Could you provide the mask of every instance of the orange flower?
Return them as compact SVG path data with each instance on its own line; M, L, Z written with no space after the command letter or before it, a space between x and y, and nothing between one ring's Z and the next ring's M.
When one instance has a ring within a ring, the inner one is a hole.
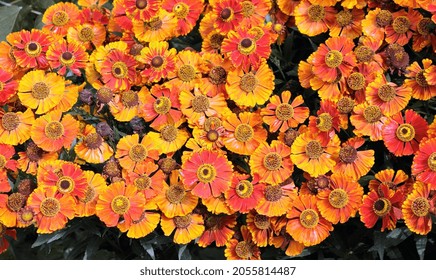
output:
M426 184L418 181L414 184L412 193L409 194L406 199L402 205L402 212L405 223L408 228L413 232L418 234L425 235L431 231L432 227L432 219L429 211L431 207L429 200L430 192L430 187Z
M380 171L375 174L375 179L370 180L368 186L370 191L371 190L379 191L380 186L387 185L389 189L395 190L400 189L406 195L409 193L408 188L409 183L408 182L409 177L403 170L385 169Z
M381 45L383 41L377 40L373 38L375 37L369 36L360 36L358 44L354 50L356 57L358 65L363 69L363 72L367 73L382 74L382 73L386 67L385 63L382 57L378 52Z
M9 34L6 36L6 41L1 41L0 44L0 63L2 69L3 67L3 70L12 72L18 70L17 64L14 56L13 53L12 41L18 32L14 32Z
M269 239L272 235L272 226L271 224L272 218L267 216L256 213L256 211L250 211L247 216L246 220L247 226L252 235L252 239L255 244L260 247L267 247Z
M23 30L22 31L10 34L10 39L12 42L13 50L12 52L18 66L29 69L46 69L49 65L46 58L46 52L49 46L52 42L52 37L48 34L40 30L32 29L31 31Z
M262 141L259 146L252 154L249 163L252 175L259 174L260 180L258 181L269 184L277 185L283 182L291 176L293 171L293 164L289 156L292 150L281 141L273 140L270 145Z
M296 7L300 2L299 0L277 0L277 5L281 12L289 16L290 16L294 15L294 11Z
M0 254L1 254L7 250L9 246L9 242L8 240L9 238L16 239L16 230L14 229L9 229L0 222ZM5 237L7 236L8 238Z
M312 4L307 0L303 0L295 7L294 12L295 20L295 24L301 33L310 36L314 36L318 35L327 31L333 23L336 11L333 7L329 6L322 6L318 4Z
M0 172L10 170L14 172L17 171L17 162L16 160L12 158L15 154L15 150L14 146L10 145L0 144Z
M328 221L334 224L347 222L351 217L355 217L356 214L362 201L363 193L363 188L356 180L350 180L350 178L341 174L335 173L330 178L330 184L328 189L324 189L319 192L317 196L318 199L317 206L322 216Z
M8 195L6 194L0 194L0 223L7 227L13 227L17 226L18 212L25 206L27 197L19 192L15 192Z
M430 27L432 22L431 18L427 17L422 17L419 21L416 26L416 33L413 34L412 39L413 40L412 49L416 52L420 52L425 48L430 46L434 49L436 45L436 36L433 32L432 34Z
M67 3L61 2L53 5L47 8L43 15L42 22L44 23L43 30L49 32L51 32L62 37L66 35L69 28L74 26L79 23L79 9L76 5L72 3Z
M241 213L247 213L251 210L255 208L259 203L264 191L265 185L259 182L259 176L254 176L250 182L248 174L234 173L233 179L229 189L225 193L226 202L232 210Z
M146 236L153 232L157 227L160 221L161 216L160 213L144 210L138 220L133 220L129 227L128 227L126 223L118 223L118 227L122 233L127 231L127 238L134 238L138 239Z
M86 125L82 133L83 137L80 142L75 145L74 150L78 157L84 160L89 163L102 163L108 160L112 156L114 152L112 148L104 140L97 132L95 128L91 125Z
M383 141L388 150L396 156L405 156L415 154L418 150L419 144L424 137L427 137L428 124L424 118L411 109L405 111L404 115L400 112L393 116L384 124L382 132L383 137Z
M355 127L354 132L357 136L370 136L371 141L375 141L382 140L382 130L383 126L387 119L379 107L375 105L370 105L365 102L354 107L353 113L350 117L351 124Z
M16 95L16 92L18 88L18 83L14 78L14 77L11 73L0 68L0 105L4 105Z
M127 185L127 187L123 181L119 181L109 185L108 187L100 192L96 206L96 214L100 220L104 222L107 227L112 227L117 226L120 222L124 223L128 229L134 221L140 220L142 214L144 210L145 200L144 195L138 192L136 187L132 185Z
M385 41L390 44L396 43L402 46L406 45L410 40L413 34L416 32L417 24L422 18L422 16L419 12L409 8L409 11L402 10L392 13L392 23L386 26L385 31L386 36Z
M348 76L356 64L356 58L352 50L355 46L352 40L346 37L333 37L326 40L325 43L321 44L314 54L312 58L313 69L312 70L315 75L321 77L322 81L331 82L335 80L340 73L343 76Z
M365 17L362 21L362 30L364 35L370 37L374 38L375 41L383 41L385 36L385 31L388 25L390 25L393 21L393 17L392 13L388 10L377 7L373 10L369 10Z
M241 235L237 235L243 237L238 239L234 238L230 239L226 244L226 247L224 253L225 257L229 260L260 260L260 251L258 247L254 243L252 239L252 234L245 225L242 225L240 229Z
M71 27L68 30L67 36L67 40L69 44L73 43L73 42L82 46L87 50L92 50L99 47L103 45L103 44L106 39L106 31L105 26L100 23L102 22L95 22L91 23L85 23Z
M215 242L216 247L221 247L226 245L226 243L230 240L234 233L233 229L237 223L235 215L207 215L204 220L205 229L203 233L196 243L201 247L206 247Z
M168 77L170 79L169 83L173 86L177 88L181 91L189 91L193 90L196 85L201 81L201 75L200 68L201 56L196 52L188 50L183 50L177 54L176 61L176 66L175 71L171 72Z
M412 168L412 175L416 176L416 179L424 183L430 184L432 190L436 190L436 138L425 140L419 145L419 149L413 159Z
M242 22L239 24L242 26L258 26L263 24L267 15L271 9L272 5L269 0L246 0L241 3L242 7L242 11L243 17Z
M56 72L61 75L65 75L67 73L67 69L72 71L76 76L81 76L81 72L80 69L84 69L88 60L88 55L84 46L79 44L75 42L71 42L67 43L64 39L57 41L49 47L46 56L49 63L52 68L57 70Z
M29 141L26 147L24 152L18 152L19 158L17 161L19 169L24 172L33 175L37 175L37 168L40 162L51 160L55 160L58 159L58 154L55 152L49 152L51 153L44 152L44 150L38 147L33 141Z
M205 52L202 57L202 64L203 72L208 74L202 78L199 87L201 91L205 93L209 96L214 96L219 93L223 93L226 98L228 95L225 87L227 79L228 72L234 69L232 62L228 58L224 58L221 54Z
M24 112L5 112L0 108L0 144L6 144L15 145L23 143L30 138L30 132L32 125L34 122L34 115L31 109L28 109Z
M156 16L162 4L160 0L121 0L119 1L115 1L115 4L122 5L128 17L136 20L140 20L147 21Z
M64 228L69 219L75 218L75 205L74 198L70 195L65 195L58 192L58 188L55 186L52 187L36 188L30 195L27 201L27 205L32 209L35 214L37 233L45 234L53 232Z
M402 218L401 209L401 205L403 200L403 196L401 191L390 190L387 185L383 184L376 190L372 190L367 194L363 196L363 200L362 204L359 209L360 219L364 224L368 228L373 228L378 220L381 218L382 222L381 230L382 232L386 229L391 230L396 227L396 223L398 219Z
M165 124L160 127L158 132L154 132L152 131L148 133L149 136L155 144L160 154L165 154L174 152L182 148L190 136L189 135L188 131L184 128L179 129L180 124Z
M225 197L224 194L221 194L217 197L211 196L206 198L202 198L201 203L205 206L206 206L208 212L218 215L219 214L223 214L230 215L235 213L228 205Z
M407 74L405 74L406 78L404 82L404 85L411 88L413 98L426 101L435 96L436 96L436 85L429 80L427 80L427 76L425 74L432 65L432 60L425 58L422 62L423 67L416 61L411 64L407 69Z
M361 22L365 15L363 10L358 8L353 8L351 11L347 9L340 10L336 15L336 19L329 29L330 29L329 35L332 37L336 37L343 36L353 39L359 37L362 33L362 29Z
M356 150L366 143L364 139L359 137L349 139L343 144L339 151L338 161L334 167L332 171L337 174L342 174L351 178L355 180L359 180L360 178L368 173L375 163L374 150Z
M193 1L185 0L164 0L162 3L162 8L169 12L173 12L177 20L177 25L176 36L183 36L188 34L193 29L201 14L204 8L204 0L197 0Z
M149 92L148 88L144 86L139 91L135 91L131 89L123 90L118 94L108 103L111 114L113 115L115 119L121 122L127 122L132 120L133 118L137 117L141 109L145 103L145 95Z
M274 233L270 238L269 243L276 248L279 248L284 251L287 256L297 256L302 253L305 247L304 244L294 240L290 234L286 232L286 226L288 219L284 216L279 217L274 217L272 221L272 225Z
M59 151L62 147L69 149L79 133L79 123L73 116L68 114L63 116L61 112L57 111L53 111L36 119L31 130L31 137L37 146L43 149L44 151L53 152Z
M317 245L326 239L330 234L333 229L333 225L320 215L316 205L318 200L315 196L301 195L294 200L291 208L288 211L286 217L289 219L286 226L286 231L297 241L307 246Z
M179 244L187 244L193 240L201 236L205 230L203 217L198 214L189 214L184 216L176 216L172 218L167 218L164 214L161 218L161 227L163 231L166 236L170 236L174 232L173 242Z
M233 152L243 155L249 155L253 153L261 143L265 142L267 135L267 131L262 126L262 120L258 112L242 112L237 115L233 113L227 117L223 123L223 127L227 131L223 138L226 148Z
M198 201L198 197L194 196L191 192L186 189L182 182L180 175L178 171L174 170L169 177L169 185L164 180L163 184L163 188L159 189L155 201L159 208L166 217L171 218L178 216L183 216L187 215L192 212L197 205Z
M223 126L223 123L220 118L216 117L209 117L201 120L199 124L193 128L193 133L192 131L193 138L189 139L186 145L187 148L193 149L190 142L194 141L202 148L206 148L210 150L220 150L224 145L224 140L227 132Z
M199 31L202 38L202 52L209 53L217 53L221 50L221 45L225 37L225 36L218 31L214 26L215 20L215 15L211 12L205 14L203 18L200 22Z
M243 18L242 8L242 3L238 1L234 0L224 0L220 1L214 1L212 7L212 13L214 17L214 28L220 33L224 35L228 33L231 30L235 30L237 26L241 23Z
M220 153L206 150L202 150L197 152L193 152L183 163L181 173L183 177L183 182L188 189L192 191L193 194L201 198L206 198L211 196L218 197L229 188L233 176L232 169L232 163L228 161L226 156Z
M87 182L87 186L85 192L84 198L78 198L76 202L76 217L87 217L95 215L95 207L97 203L97 199L100 191L105 189L107 186L106 181L102 175L98 173L93 173L95 172L87 170L83 172Z
M291 160L297 167L309 173L313 177L325 174L333 169L336 164L336 160L339 154L340 148L340 142L339 138L335 133L331 139L323 139L318 137L318 135L310 132L302 133L296 138L291 147Z
M263 190L263 194L258 203L255 209L258 213L270 217L279 216L284 215L289 208L291 206L297 195L297 189L292 179L291 182L287 182L280 185L267 185Z
M157 14L151 18L147 20L137 20L133 19L133 25L132 30L136 38L141 42L148 42L170 40L174 35L175 30L177 27L177 19L173 12L169 13L163 9L159 9Z
M135 66L136 68L137 63L133 57L134 56L129 55L118 49L114 49L109 52L105 58L105 60L102 64L101 72L102 78L103 83L109 88L115 91L129 90L132 84L136 77Z
M297 95L291 103L290 100L292 95L290 91L284 91L279 95L274 95L270 97L269 102L265 107L261 109L261 113L263 122L269 125L269 131L273 133L279 130L282 132L286 131L289 128L294 128L305 121L309 115L309 107L301 106L304 102L302 95Z
M329 100L321 100L320 105L320 109L317 111L316 116L309 116L309 122L308 126L309 130L313 133L317 133L319 137L327 141L332 138L334 134L338 133L340 129L339 128L340 121L339 116L339 112L337 108L335 103Z

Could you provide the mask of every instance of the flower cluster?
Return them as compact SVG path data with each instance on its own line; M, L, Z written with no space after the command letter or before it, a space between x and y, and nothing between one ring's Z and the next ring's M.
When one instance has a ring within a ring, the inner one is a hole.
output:
M116 227L130 238L142 238L155 231L171 237L176 244L196 243L199 247L225 247L226 259L261 259L261 247L271 246L283 250L288 256L297 256L307 247L320 244L331 234L336 224L344 224L352 218L359 219L366 227L381 231L394 229L402 221L414 233L425 235L431 231L436 199L436 134L435 109L427 105L436 95L436 15L436 6L431 0L322 0L209 0L114 0L110 10L106 0L78 0L78 4L58 2L43 12L43 28L10 33L0 47L0 253L8 248L7 236L16 239L16 229L33 226L39 234L52 233L68 226L69 220L96 215L106 227ZM294 81L299 88L277 87L273 47L280 47L293 32L298 32L315 46L313 52L295 65ZM195 32L201 37L200 47L177 48L176 40ZM409 160L411 164L406 170L378 166L386 155L392 159ZM365 185L361 179L372 175Z

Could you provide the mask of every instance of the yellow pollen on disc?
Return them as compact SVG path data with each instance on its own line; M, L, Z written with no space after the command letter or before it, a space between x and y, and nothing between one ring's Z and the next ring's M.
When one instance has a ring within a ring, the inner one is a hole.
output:
M177 128L172 125L165 125L160 132L161 134L162 139L166 141L167 142L171 142L177 139Z
M250 140L254 137L254 131L253 129L250 125L246 124L239 124L236 128L234 134L236 140L242 142L246 142Z
M429 18L423 18L418 22L417 29L418 33L421 35L427 36L428 35L431 33L432 20Z
M46 83L42 82L37 82L32 86L31 93L32 97L36 98L34 99L42 100L48 97L50 93L50 89L48 85Z
M125 63L120 61L118 61L114 63L111 70L114 77L120 79L124 78L126 77L128 73L128 69Z
M147 28L153 31L157 31L157 30L161 29L161 28L163 24L162 20L158 17L159 16L153 18L148 22L146 24Z
M235 190L236 194L240 197L243 198L247 198L251 196L253 192L254 188L251 182L250 182L246 180L242 180L236 185Z
M426 198L422 197L418 197L414 199L411 205L411 209L414 215L421 217L427 216L429 213L430 208L430 204L428 200Z
M121 103L126 107L134 107L138 105L139 103L139 97L137 92L132 90L128 90L123 92L121 98Z
M249 17L253 15L255 11L255 7L251 1L244 1L240 4L242 4L242 12L244 17Z
M271 171L275 171L279 170L282 164L282 158L278 153L274 152L269 152L271 153L266 154L263 160L263 165L267 170Z
M129 151L129 156L133 161L137 162L141 162L146 159L148 153L146 148L141 144L136 144L132 146Z
M433 152L429 157L427 161L428 166L430 170L435 171L436 171L436 152Z
M374 52L372 49L366 46L357 46L354 51L355 54L358 62L368 63L369 62L373 59L375 53Z
M211 35L209 39L211 47L215 50L220 50L222 43L225 37L222 35L218 33L215 33Z
M317 122L316 126L320 131L325 132L329 131L332 128L333 124L333 117L328 113L323 113L319 115L316 122Z
M352 14L350 11L346 10L342 10L336 14L336 20L338 24L340 27L344 27L352 23L353 21Z
M377 106L371 105L367 107L366 107L363 112L363 115L365 119L368 123L373 123L377 122L381 119L382 115L382 113L379 107Z
M156 113L163 115L167 114L170 111L172 104L170 99L164 96L160 96L162 97L157 98L155 102L153 103L153 107Z
M87 148L92 149L96 149L100 147L103 142L103 140L101 136L97 133L94 132L90 133L84 138L84 142Z
M12 112L8 112L4 114L1 120L1 124L4 130L8 131L12 131L19 127L20 121L20 119L18 115L16 113Z
M342 189L335 189L331 191L328 197L328 199L330 203L333 207L338 209L341 208L345 207L348 203L349 199L347 192Z
M49 197L50 198L46 198L41 202L40 207L40 211L44 216L48 217L52 217L56 216L59 212L61 208L60 202L57 199Z
M343 162L349 164L355 162L355 161L357 158L357 151L353 146L347 145L340 149L339 155L339 159Z
M300 222L302 226L308 229L310 229L314 228L318 225L319 221L319 216L317 212L315 210L311 209L306 209L302 211L300 215Z
M114 197L111 203L111 207L112 209L116 214L123 215L128 211L130 207L130 203L129 199L125 196L121 195L117 195L119 196Z
M396 95L396 93L395 88L390 85L386 84L381 86L380 87L378 90L378 95L381 100L385 102L388 102L394 99Z
M416 74L415 79L416 82L420 87L427 88L429 85L426 79L424 74L425 72L425 70L421 70Z
M292 118L294 114L294 109L290 104L286 103L280 103L275 110L275 114L277 118L281 121L286 121Z
M78 33L78 37L81 42L88 42L93 40L95 35L93 29L89 27L83 27Z
M214 166L210 164L203 164L199 166L196 173L197 175L198 180L203 183L209 183L215 180L217 172Z
M319 5L311 5L308 9L308 16L311 21L318 22L324 19L325 17L325 8Z
M5 166L7 161L4 155L0 154L0 170L2 170Z
M189 82L193 80L194 80L196 73L195 69L193 66L189 65L182 65L178 70L177 72L179 79L183 81L184 82Z
M347 114L352 112L354 108L355 104L355 102L352 98L348 97L342 97L337 103L337 108L340 114Z
M384 27L391 24L393 19L392 13L390 11L386 10L381 10L376 16L376 22L379 27Z
M191 224L192 220L192 219L191 215L188 215L184 216L177 216L173 218L173 220L177 228L186 228Z
M331 50L326 54L325 58L325 62L327 66L331 68L335 68L342 64L343 58L343 56L341 52L336 50Z
M45 134L47 138L54 140L56 140L60 138L64 135L64 127L61 122L55 121L51 121L53 122L49 122L45 127Z
M68 14L64 11L58 11L53 14L52 23L56 26L63 26L67 24L70 20L70 18Z
M244 92L249 93L254 91L257 85L257 79L255 75L251 73L248 73L243 75L240 81L240 87Z
M265 194L265 199L268 201L273 202L277 201L281 199L283 195L283 191L281 187L279 186L274 186L270 185L265 188L264 196Z
M415 136L415 129L412 125L408 124L401 124L397 127L396 134L397 138L403 142L410 142Z
M269 228L270 226L270 220L267 216L258 214L257 213L254 217L253 221L255 225L258 229L260 229L264 230Z
M75 182L74 181L71 177L67 176L61 176L56 183L57 189L58 187L58 191L64 194L69 193L70 193L74 190L75 186Z
M145 174L135 179L134 182L135 188L136 186L139 191L145 190L150 188L152 184L152 180L151 179L148 175Z
M27 43L24 49L26 54L31 57L36 57L40 55L42 51L42 49L41 45L37 42L30 42L28 43Z
M211 83L215 85L225 84L226 83L227 75L227 71L221 66L215 66L211 68L211 69L208 76Z
M352 73L347 79L347 83L350 88L355 91L364 89L365 85L365 79L364 75L358 72L354 72L356 73Z
M67 51L67 52L62 53L61 57L60 55L60 60L61 64L66 66L70 66L75 62L75 58L73 54L72 53Z
M250 243L246 241L239 241L235 248L235 252L238 257L242 259L250 259L253 254L253 244Z
M171 185L165 194L169 202L173 204L178 204L182 202L186 195L186 191L185 190L182 186L178 185Z
M91 202L96 196L96 191L93 187L89 186L86 189L84 198L79 198L79 201L86 204L87 203Z
M380 198L374 203L373 208L374 212L377 216L382 217L389 213L392 207L392 205L390 201L388 199L384 198Z
M191 104L193 111L197 113L201 113L206 112L209 108L210 105L209 100L206 95L197 95L192 99Z
M14 212L18 212L26 203L26 197L20 193L12 193L12 194L8 196L7 205L10 210Z
M244 38L238 45L238 49L241 54L245 55L249 55L255 52L256 50L256 44L252 39L248 38Z
M173 6L173 11L175 15L178 19L184 19L188 16L189 12L189 6L186 4L182 2L180 2Z
M395 18L392 24L392 26L395 32L401 34L402 34L406 33L409 29L411 25L411 23L409 19L405 16L400 16L396 18Z
M319 159L324 152L324 150L322 146L319 142L315 140L310 140L312 141L308 142L305 148L306 155L311 159Z

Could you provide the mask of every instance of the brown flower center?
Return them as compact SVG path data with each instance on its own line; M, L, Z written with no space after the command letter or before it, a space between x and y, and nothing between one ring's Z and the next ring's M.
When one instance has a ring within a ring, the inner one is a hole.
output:
M194 67L190 65L182 65L178 70L178 77L184 82L188 82L192 81L195 77L195 72L196 72Z
M384 198L380 198L374 203L373 208L374 212L377 216L382 217L383 217L390 212L392 206L390 201L388 199Z
M146 0L136 0L135 4L138 10L139 9L145 9L148 5L148 1Z
M137 162L141 162L146 159L148 153L146 148L141 144L136 144L132 146L129 151L129 156L133 161Z
M433 152L429 157L427 161L428 166L432 171L436 171L436 152Z
M63 136L64 134L64 127L61 122L56 121L52 121L47 124L45 128L45 135L50 139L56 140Z
M246 180L241 180L236 186L235 191L238 196L242 198L247 198L251 196L253 192L254 188L251 182L250 182Z
M121 100L122 104L126 107L134 107L138 105L139 103L139 98L137 92L132 90L127 90L129 91L124 91L122 94Z
M182 186L178 185L171 185L167 191L166 192L166 197L170 203L174 204L178 204L182 202L186 194L185 190Z
M396 134L397 138L403 142L408 142L415 138L415 130L413 126L409 124L402 124L397 127Z
M87 148L92 149L96 149L100 147L103 142L103 140L101 136L97 133L93 132L85 136L84 142Z
M314 228L318 225L319 221L319 217L317 212L315 210L311 209L306 209L302 211L300 215L300 222L302 226L308 229L310 229Z
M353 72L347 79L347 83L350 88L355 91L364 89L365 85L365 79L364 75L358 72Z
M343 10L336 14L336 20L338 24L340 27L344 27L352 23L353 21L352 14L350 11L346 10Z
M294 114L294 109L290 104L286 103L282 103L278 105L275 111L275 114L277 118L281 121L286 121L292 118Z
M153 105L155 112L161 115L165 115L166 114L170 111L171 107L172 104L170 99L164 96L160 96L162 97L157 98Z
M264 215L256 214L254 217L253 221L255 225L258 229L264 230L269 228L270 226L270 221L268 217Z
M231 8L227 7L223 9L220 13L220 18L224 21L230 21L232 18L233 14L233 10Z
M251 258L253 254L254 246L251 242L243 241L239 241L235 248L235 252L238 257L242 259L247 259Z
M144 174L143 175L135 179L134 182L135 187L140 191L142 191L150 188L152 184L152 180L151 179L148 175Z
M324 19L325 17L325 8L319 5L311 5L308 9L308 15L310 20L316 22L318 22Z
M163 24L162 20L158 17L155 17L151 19L147 24L150 30L155 31L159 30L162 26Z
M78 33L78 37L81 42L88 42L93 40L94 38L94 31L89 27L83 27Z
M114 77L120 79L122 79L126 77L128 73L128 69L127 66L124 62L118 61L114 63L111 70Z
M282 198L283 192L282 188L279 186L274 186L270 185L265 188L265 198L267 201L274 202L279 200Z
M211 35L209 39L210 40L210 44L213 49L218 50L220 49L223 41L225 37L222 35L218 33L215 33Z
M172 125L165 125L160 132L162 137L166 142L171 142L177 139L177 128Z
M395 32L401 34L406 33L409 29L411 25L411 23L409 19L405 16L400 16L396 18L395 18L392 24L392 26Z
M192 220L192 219L191 215L188 215L184 216L177 216L173 218L173 220L177 228L186 228L191 224Z
M41 159L43 154L43 150L37 146L34 142L29 142L29 143L26 149L26 154L30 161L36 162L40 160Z
M204 123L204 130L207 131L212 130L210 129L216 128L222 126L222 121L217 117L210 117L206 119Z
M209 99L204 95L197 95L192 99L191 103L193 111L197 113L202 113L208 110L210 105L209 103Z
M328 197L328 199L330 203L333 207L338 209L346 206L349 200L347 192L342 189L335 189L331 191Z
M319 130L323 132L327 132L328 131L332 128L333 122L333 117L328 113L323 113L319 115L316 121L317 124L316 125Z
M240 81L240 87L244 92L248 93L253 92L257 85L257 80L255 75L251 73L248 73L243 75Z
M429 84L428 84L424 74L425 70L422 70L418 72L415 77L416 82L419 86L424 87L424 88L429 86Z
M427 199L423 197L418 197L414 199L411 205L411 209L414 214L419 217L423 217L428 215L429 213L430 205Z
M70 19L68 14L64 11L58 11L53 14L53 16L52 21L53 25L58 26L63 26L67 24L68 23Z
M175 15L178 19L184 19L188 16L189 12L189 6L186 4L182 2L179 2L173 7L173 11Z
M339 157L342 162L349 164L354 162L357 158L357 151L353 146L347 145L343 147L342 146L339 153Z
M7 131L12 131L19 127L20 122L20 118L19 117L16 113L12 112L8 112L4 114L1 121L2 127Z
M114 94L112 90L106 87L101 87L97 92L97 97L98 101L104 104L106 104L113 100L113 94Z
M368 63L368 62L372 61L373 58L375 53L374 52L372 49L366 46L357 46L354 51L355 54L358 62Z
M61 65L70 66L75 62L75 58L74 56L71 52L68 51L63 53L62 54L60 58L60 62L63 64Z
M8 196L7 206L11 211L16 212L20 210L25 204L26 202L26 198L23 194L19 193L12 193L12 194Z
M198 180L203 183L209 183L215 180L217 172L215 167L213 165L209 164L201 164L198 168L196 173L197 175Z
M113 160L108 160L110 161L107 161L103 168L103 173L108 176L112 178L115 177L120 177L121 175L121 171L117 161Z
M31 92L32 97L33 97L36 99L42 100L48 97L50 93L50 89L48 85L46 83L42 82L38 82L33 85Z
M249 38L244 38L238 45L238 49L241 54L248 55L252 54L256 49L256 44Z
M129 210L130 206L130 202L128 198L126 196L122 195L117 195L119 196L114 197L111 203L111 207L114 212L119 215L123 215Z
M59 212L61 208L60 202L57 199L49 197L50 198L46 198L41 202L40 207L40 211L44 216L48 217L52 217L56 216Z
M71 177L67 176L61 176L56 183L56 185L58 189L58 191L64 194L72 192L74 190L75 184L74 180Z
M155 68L158 68L162 66L164 61L163 57L158 55L156 56L154 56L151 61L151 65Z
M266 169L270 171L276 171L281 168L282 162L282 158L278 153L274 152L268 152L270 153L266 154L263 160L263 164Z
M377 106L370 105L364 109L363 115L365 119L368 123L373 123L377 122L381 119L382 115L382 113L379 107Z
M390 11L386 10L381 10L376 16L376 22L379 27L384 27L391 24L393 19L392 13Z
M325 58L325 62L327 66L331 68L335 68L342 64L343 58L343 56L341 52L337 50L331 50L326 54Z
M40 55L42 51L42 49L41 45L37 42L29 42L25 47L25 52L28 56L32 57L36 57Z
M310 140L312 141L308 142L305 148L306 155L311 159L319 159L323 153L324 151L323 147L321 145L318 141L314 140Z
M223 67L219 66L213 66L209 73L209 80L212 84L216 85L225 84L226 82L227 76L227 72Z
M387 84L383 85L378 89L378 95L381 100L385 102L388 102L394 99L396 95L396 93L395 88Z
M254 131L252 127L250 125L246 124L239 124L236 128L234 133L235 139L241 142L246 142L252 139L254 135Z
M242 12L244 17L249 17L254 14L255 11L255 7L251 1L243 1L242 4Z
M209 141L214 142L215 142L219 139L219 135L218 131L214 130L210 130L206 133L206 137Z
M417 26L417 30L420 35L426 36L430 34L431 33L431 29L432 21L430 18L424 18L419 21Z
M337 103L337 107L338 111L342 114L347 114L352 112L354 107L355 103L353 99L349 97L342 97Z

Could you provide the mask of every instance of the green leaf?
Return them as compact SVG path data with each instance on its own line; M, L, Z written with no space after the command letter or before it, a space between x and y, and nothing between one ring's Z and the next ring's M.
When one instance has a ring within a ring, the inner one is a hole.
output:
M34 248L40 246L44 244L47 244L60 239L65 236L65 234L68 232L65 230L61 230L50 234L40 234L36 240L32 245L31 248Z
M427 242L427 236L417 235L415 238L416 248L419 256L422 261L424 258Z
M178 259L181 260L191 260L192 258L190 253L188 249L187 251L187 245L182 245L184 246L180 246L178 252Z
M12 5L10 6L6 6L0 7L0 41L4 41L6 38L6 36L12 32L18 15L22 7Z
M150 257L154 260L156 259L155 256L155 254L154 249L152 245L146 241L142 239L141 238L140 243L141 245Z
M385 244L386 242L387 236L385 233L377 231L374 231L374 246L369 249L369 251L376 251L378 254L380 259L383 260L385 248Z

